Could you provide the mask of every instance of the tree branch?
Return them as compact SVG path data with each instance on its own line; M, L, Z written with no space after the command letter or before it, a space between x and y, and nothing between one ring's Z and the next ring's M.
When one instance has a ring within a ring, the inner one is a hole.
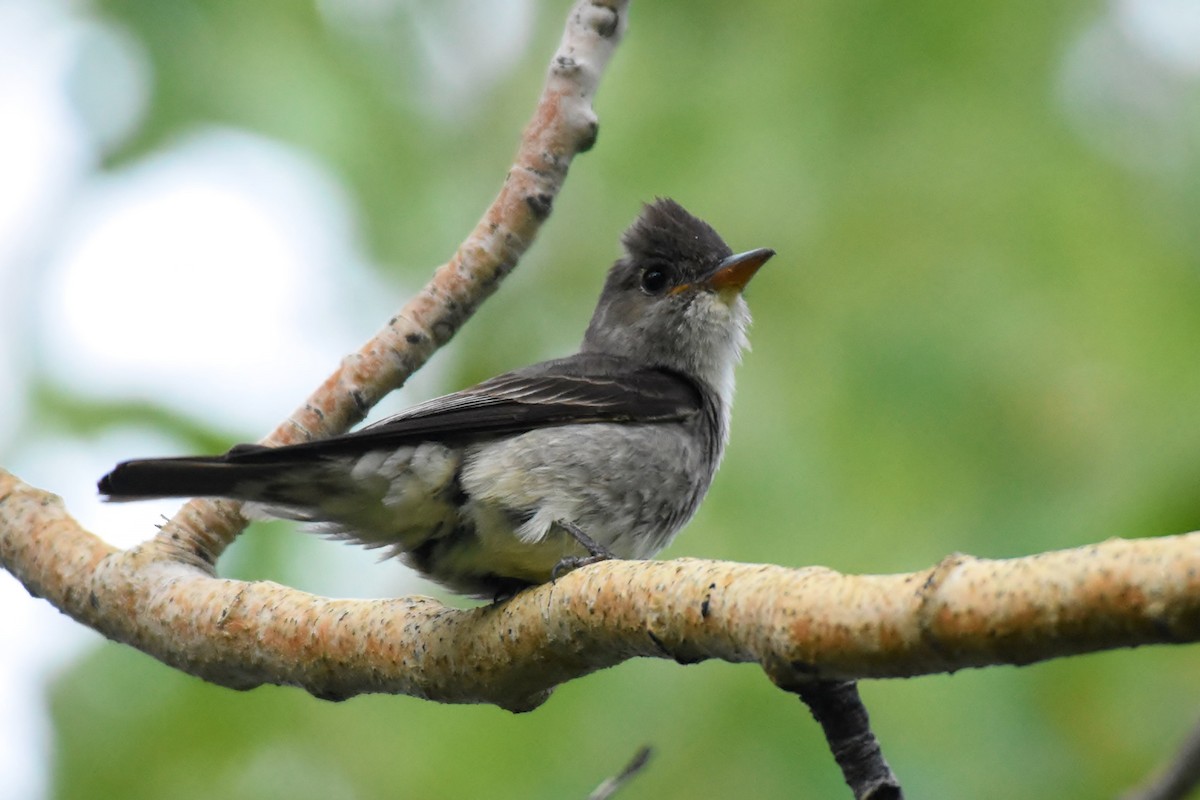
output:
M835 759L856 800L904 800L900 784L884 758L878 742L870 727L868 714L854 681L805 681L794 689L822 728Z
M668 657L687 663L711 658L760 664L773 681L788 689L808 680L902 677L997 664L1025 664L1059 656L1146 644L1192 642L1200 639L1200 534L1107 543L997 562L957 554L921 573L849 577L820 567L798 569L693 559L602 562L521 593L506 603L459 611L422 596L383 600L333 600L269 582L250 583L213 577L194 565L156 558L144 547L119 552L84 530L66 512L60 500L0 470L0 562L34 594L110 638L133 645L166 663L220 685L244 690L265 683L299 686L319 697L338 700L362 693L396 693L455 703L491 703L515 711L534 709L561 682L640 656Z

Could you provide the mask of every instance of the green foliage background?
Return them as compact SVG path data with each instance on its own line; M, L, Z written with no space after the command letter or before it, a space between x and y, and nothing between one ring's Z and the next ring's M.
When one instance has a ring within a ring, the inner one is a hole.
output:
M1169 534L1199 528L1200 181L1196 171L1140 172L1101 157L1067 122L1057 83L1064 51L1106 8L1089 2L784 3L634 2L630 31L601 87L599 145L577 161L544 233L515 275L456 340L447 390L575 345L619 234L645 199L669 194L714 224L737 250L770 245L780 253L752 285L753 349L741 369L731 449L704 509L668 553L880 573L924 568L953 550L1000 558L1128 536ZM54 686L56 797L337 798L582 797L648 741L658 755L624 797L845 797L820 735L799 702L774 690L753 666L636 662L563 686L543 708L526 715L373 695L334 705L279 687L239 693L206 685L120 645L99 647ZM403 75L423 69L401 16L389 59L330 30L311 3L279 0L103 0L96 11L130 30L150 53L155 77L149 118L103 168L120 171L202 122L240 126L306 149L336 169L356 198L368 251L381 264L422 265L394 275L413 286L448 255L496 193L558 38L567 3L542 2L529 50L483 102L449 119L424 114ZM913 797L1092 797L1112 795L1144 774L1180 737L1200 710L1194 648L1109 653L1037 665L863 685L864 695L890 760ZM250 532L236 569L264 575L293 533ZM226 430L194 431L165 412L154 419L179 435L224 438Z

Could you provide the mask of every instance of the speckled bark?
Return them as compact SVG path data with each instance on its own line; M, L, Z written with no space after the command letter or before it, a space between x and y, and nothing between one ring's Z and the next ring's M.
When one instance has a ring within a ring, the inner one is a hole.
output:
M992 561L957 555L928 570L906 575L847 576L822 568L800 569L699 560L600 563L523 593L502 605L454 610L426 597L385 600L329 600L269 582L250 583L214 578L201 568L165 558L158 539L124 553L110 548L71 519L57 499L0 470L0 562L31 591L86 625L199 677L238 689L269 683L300 686L320 697L336 699L368 692L401 693L445 702L494 704L513 710L533 709L557 684L637 656L758 663L785 689L806 681L909 676L996 664L1024 664L1063 655L1156 643L1192 642L1200 639L1200 533L1154 539L1121 540L1019 559Z

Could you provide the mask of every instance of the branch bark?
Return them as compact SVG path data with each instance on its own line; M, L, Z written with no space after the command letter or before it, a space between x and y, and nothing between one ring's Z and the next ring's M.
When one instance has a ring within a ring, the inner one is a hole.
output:
M638 656L759 663L776 684L791 689L804 681L902 677L998 664L1024 664L1061 656L1121 647L1200 641L1200 533L1154 539L1122 540L1010 560L984 560L956 554L927 570L910 574L846 576L818 566L800 569L693 559L602 562L521 593L506 603L459 611L423 596L382 600L333 600L269 582L248 583L213 577L195 565L158 558L146 547L119 552L84 530L68 515L59 499L0 470L0 562L34 594L110 638L133 645L168 664L220 685L243 690L265 683L299 686L320 698L343 699L361 693L399 693L451 703L491 703L517 712L535 708L560 683Z
M878 742L870 727L868 714L859 694L856 681L806 681L795 688L796 693L809 708L817 722L821 725L834 757L856 800L904 800L904 795L899 782L884 758Z

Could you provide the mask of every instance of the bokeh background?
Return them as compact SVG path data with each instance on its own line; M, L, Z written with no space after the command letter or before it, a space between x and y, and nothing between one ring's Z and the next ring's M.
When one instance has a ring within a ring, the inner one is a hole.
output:
M646 199L669 194L714 224L737 250L770 245L780 253L751 286L753 348L741 368L731 448L703 510L667 553L876 573L923 569L954 550L995 558L1200 528L1200 9L1192 0L756 3L635 1L629 33L601 87L599 145L577 161L539 241L495 298L381 413L575 347L622 230ZM173 504L99 505L93 481L121 457L219 450L265 433L444 261L496 194L559 37L568 3L526 0L0 0L0 464L60 495L86 524L119 545L144 539ZM799 702L774 690L755 667L638 661L568 684L530 715L372 695L334 705L282 687L239 693L210 686L80 628L0 574L0 796L11 798L580 798L647 742L657 749L650 767L623 797L846 797L820 734ZM885 751L913 797L1110 797L1145 774L1200 716L1195 647L1145 649L862 686ZM255 526L221 562L223 575L276 580L338 597L439 592L393 563L277 525Z

